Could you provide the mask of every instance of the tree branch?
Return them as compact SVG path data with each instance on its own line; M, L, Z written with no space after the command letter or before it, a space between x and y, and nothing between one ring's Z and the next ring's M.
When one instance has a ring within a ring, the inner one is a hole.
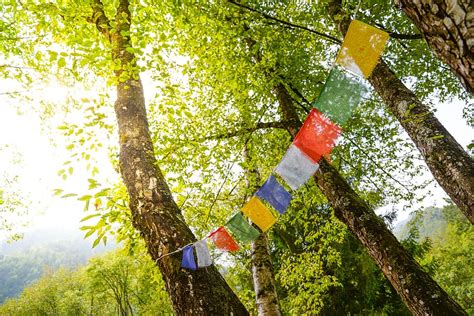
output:
M388 32L390 37L396 39L401 39L414 40L421 39L424 37L420 34L400 34L393 32Z
M268 129L273 128L282 129L286 129L290 123L289 121L278 121L274 122L260 122L255 125L256 126L244 128L239 130L229 132L224 134L220 134L208 137L206 140L213 139L223 139L230 138L241 135L251 133L257 130L262 129Z
M93 15L87 20L90 22L95 24L99 32L102 33L110 42L110 34L109 30L111 29L110 21L105 14L104 10L103 9L103 5L100 0L94 0L91 5L91 6L93 10Z
M267 19L272 20L292 28L295 29L301 29L312 33L322 37L323 38L327 40L337 44L341 44L340 40L330 35L322 33L307 27L299 25L286 21L276 18L270 15L260 11L232 0L228 0L230 3L247 10L258 14L262 16Z
M338 39L332 36L312 29L304 26L299 25L277 18L265 13L253 8L237 2L233 0L227 0L232 4L258 14L269 20L277 22L283 25L283 27L294 29L301 29L317 35L327 40L337 44L343 43ZM391 38L396 39L415 40L424 38L421 34L400 34L395 32L391 32L386 29L382 24L374 23L379 27L388 33Z
M346 136L345 139L346 139L353 145L359 149L374 165L386 175L390 178L396 182L406 190L410 193L411 191L407 186L400 181L394 177L381 166L362 148L352 139L346 135L344 136Z
M391 38L398 39L403 39L412 40L421 39L423 38L422 34L401 34L394 32L389 31L385 26L379 23L373 23L381 29L388 33Z

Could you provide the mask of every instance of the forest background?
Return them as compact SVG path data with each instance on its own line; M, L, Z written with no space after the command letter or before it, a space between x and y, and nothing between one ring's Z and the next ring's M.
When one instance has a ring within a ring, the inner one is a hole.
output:
M13 133L16 121L4 124L6 139L1 149L2 160L10 163L2 171L2 229L17 240L23 221L36 222L34 209L61 210L48 217L49 229L71 220L77 223L78 203L84 212L83 230L94 246L117 238L121 248L112 254L94 259L77 271L50 271L16 300L8 300L2 307L5 313L21 314L30 309L52 314L83 313L92 309L99 314L172 312L160 275L147 256L143 243L131 223L126 192L119 179L117 136L112 104L115 97L110 74L117 65L103 53L105 48L88 19L90 2L28 2L4 1L2 16L2 100L29 120L6 114L27 126L40 122L34 134L25 136L24 129ZM289 143L288 133L280 126L274 91L275 82L283 81L303 118L320 91L338 48L311 31L289 26L231 3L165 2L158 4L141 2L133 4L136 23L130 31L135 46L128 49L138 56L138 65L144 79L149 122L157 159L176 200L193 232L200 237L224 222L253 191L245 169L257 169L263 180L279 161ZM472 257L472 228L451 203L445 204L418 152L393 116L384 110L380 99L373 93L358 109L345 128L344 136L332 156L332 163L373 207L380 209L388 225L392 225L397 212L419 209L430 204L447 205L442 209L430 209L416 216L410 232L401 234L405 246L446 291L467 310L472 312L472 270L466 268ZM278 293L284 313L372 313L406 314L407 310L366 252L334 216L324 197L313 193L314 183L309 183L296 197L289 212L283 216L269 235L270 246ZM423 39L391 39L383 57L419 98L436 110L441 119L458 114L452 121L456 127L473 123L472 100L449 71L431 54ZM325 4L249 3L253 8L310 29L339 36L327 14ZM256 309L252 282L250 248L233 255L215 253L220 271L250 312ZM402 13L387 4L374 1L344 2L347 11L368 23L398 34L416 34L417 30ZM468 151L471 128L462 129L458 135L448 127ZM28 153L11 145L18 135L23 135ZM112 272L120 285L124 279L127 286L117 293L117 287L104 281L110 278ZM48 206L51 190L65 201ZM433 217L443 219L436 229L419 229L434 222ZM34 163L23 161L25 157L46 157ZM8 255L3 255L2 264L12 269ZM249 37L257 42L250 48L244 43ZM47 135L51 143L38 139L38 134ZM112 12L115 2L106 3L107 12ZM37 277L43 272L43 267L35 266ZM45 147L55 153L44 156Z

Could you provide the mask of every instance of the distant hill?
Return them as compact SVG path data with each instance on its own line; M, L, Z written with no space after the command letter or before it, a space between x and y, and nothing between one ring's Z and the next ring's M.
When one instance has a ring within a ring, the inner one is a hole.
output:
M24 239L9 244L4 242L0 244L0 305L7 298L17 296L27 286L42 276L43 273L48 270L56 270L60 267L74 268L85 264L89 258L109 250L116 248L116 244L109 244L106 246L100 245L92 249L93 238L83 240L83 233L79 231L63 230L37 230L25 233Z
M445 229L447 224L447 220L441 208L433 207L429 207L423 211L411 216L407 219L398 223L394 228L393 231L396 237L400 240L402 240L408 237L410 226L416 219L416 226L419 231L419 239L423 239L427 237L431 237L436 236L442 233Z

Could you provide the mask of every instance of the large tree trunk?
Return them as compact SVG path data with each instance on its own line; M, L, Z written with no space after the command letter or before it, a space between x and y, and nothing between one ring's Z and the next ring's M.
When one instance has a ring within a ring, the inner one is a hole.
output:
M437 119L427 106L422 103L411 90L406 87L395 75L384 61L380 60L369 79L376 92L380 95L384 102L403 127L422 154L428 167L439 184L470 221L474 225L474 161ZM335 0L330 6L330 16L339 18L339 28L344 35L350 23L350 18L341 11L340 0Z
M462 309L419 265L408 253L398 241L385 224L374 212L367 203L360 198L337 171L324 158L319 162L320 167L315 176L316 183L327 198L332 207L337 218L347 225L352 234L366 247L370 255L390 282L412 313L416 315L467 315ZM279 84L275 89L276 94L279 101L281 111L286 120L295 122L294 126L289 127L290 134L294 137L301 124L289 93L283 84Z
M456 74L467 91L474 94L474 7L471 0L432 0L428 1L414 0L395 0L395 4L410 18L422 33L430 47L441 60L450 66L451 70Z
M100 0L93 3L95 22L99 31L109 39L112 45L112 57L122 65L122 69L116 71L117 85L117 99L115 103L115 109L119 130L120 156L120 171L129 195L134 227L139 230L146 243L148 251L161 271L176 314L181 315L248 315L245 308L214 266L193 271L180 268L181 255L171 255L158 259L164 255L196 240L183 218L157 164L148 125L142 84L139 78L138 70L130 71L130 69L138 69L135 56L125 48L132 46L129 34L131 17L128 0L121 0L115 17L115 32L110 32L110 23L105 16ZM130 73L124 73L126 68Z
M277 294L273 266L269 249L268 240L267 235L254 225L257 230L261 233L258 239L252 242L251 246L252 250L252 274L258 315L262 316L267 315L277 316L282 314L280 308L279 300ZM261 181L260 174L257 168L252 165L252 161L249 152L247 143L244 148L244 157L246 164L245 170L249 191L253 193L258 187L258 185Z

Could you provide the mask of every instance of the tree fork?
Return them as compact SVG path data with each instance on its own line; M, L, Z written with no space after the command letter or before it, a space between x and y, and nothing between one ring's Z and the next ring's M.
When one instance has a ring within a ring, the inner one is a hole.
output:
M420 31L437 57L449 66L454 74L458 77L465 89L472 94L474 93L474 8L471 1L453 0L455 1L439 0L430 1L410 0L395 0L395 4L410 18Z
M185 222L180 210L176 204L155 159L153 146L149 131L143 90L138 71L126 74L124 69L138 69L134 54L126 50L131 44L129 34L131 17L128 0L120 0L115 19L115 32L110 32L110 22L105 15L100 1L96 0L92 6L94 13L92 21L97 25L97 29L112 43L112 58L120 61L123 68L116 71L117 85L117 98L114 105L119 129L120 157L120 170L130 198L130 206L133 224L145 240L148 251L159 268L164 280L176 314L181 315L219 315L224 314L249 315L245 308L214 266L193 271L180 268L180 259L174 256L161 256L195 241L195 237Z
M408 134L421 153L428 167L439 184L472 224L474 224L474 161L462 147L444 127L429 109L429 107L423 104L411 90L407 88L381 58L368 80L382 99L388 108L397 119ZM345 35L351 21L349 17L342 12L339 0L334 0L329 7L329 12L332 18L337 22L340 32Z
M317 184L330 203L337 218L348 226L353 235L365 246L371 256L395 289L410 310L415 315L467 315L463 310L421 267L407 252L384 223L347 183L334 167L332 167L324 158L319 162L320 166L314 177ZM280 83L274 89L280 104L280 109L285 119L296 123L287 128L293 139L302 123L299 118L290 95L284 85Z

